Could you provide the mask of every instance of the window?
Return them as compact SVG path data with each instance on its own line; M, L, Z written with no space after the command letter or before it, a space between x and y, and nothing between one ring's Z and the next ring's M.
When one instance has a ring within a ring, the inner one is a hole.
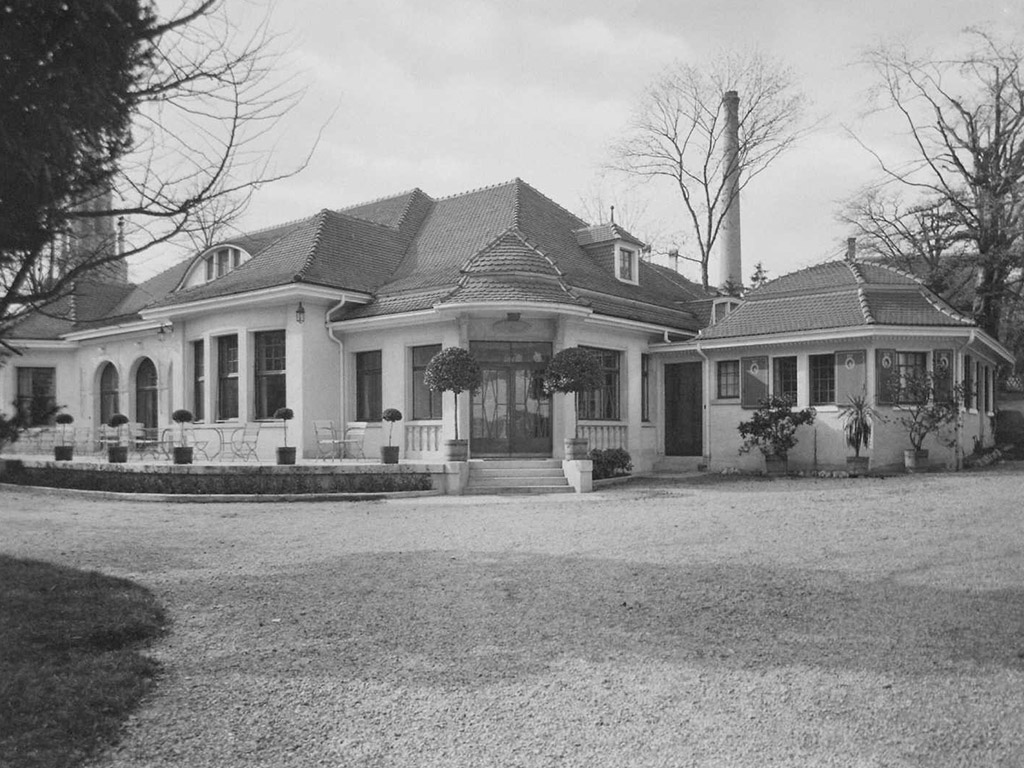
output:
M239 415L238 372L238 339L236 335L218 337L217 361L218 379L217 420L226 420L237 419Z
M737 360L729 360L717 362L717 397L720 399L738 399L740 395L740 362Z
M896 373L899 396L899 403L915 403L924 402L928 397L927 366L927 352L896 352Z
M641 354L641 420L644 422L650 422L650 370L650 356L646 354Z
M974 367L973 358L969 355L965 355L964 360L964 377L963 381L964 393L964 404L967 409L973 409L975 406L975 390Z
M788 397L794 405L797 401L798 380L797 371L797 357L779 357L773 359L773 394L777 397Z
M382 372L381 351L360 352L356 354L356 421L380 421L382 410Z
M635 251L624 248L618 248L618 276L620 280L631 283L636 282L636 278Z
M119 377L116 367L111 363L107 363L101 372L100 381L100 421L104 424L108 424L112 416L119 412Z
M55 368L43 367L18 367L17 372L17 385L16 404L18 412L26 419L28 426L37 426L49 423L56 409L55 388Z
M254 411L256 419L270 419L278 409L286 406L286 377L285 373L286 363L285 330L261 332L255 333L255 406Z
M810 405L835 404L835 354L825 354L809 356L810 390Z
M440 344L421 346L412 348L412 419L440 419L442 415L442 405L441 392L428 390L424 381L425 370L430 361L442 348Z
M157 373L154 363L148 358L144 358L140 363L136 372L136 382L135 421L142 424L146 429L152 429L158 426L157 404L158 400Z
M984 399L983 404L983 409L985 413L989 413L991 410L991 394L990 369L987 365L983 367L983 375L981 379L982 385L982 395Z
M205 358L204 353L205 347L203 339L192 343L193 351L193 416L196 421L203 421L205 417Z
M577 393L577 410L579 419L598 420L616 420L620 418L619 386L620 378L620 352L595 348L587 348L599 357L602 374L602 383L596 390Z
M242 261L242 253L238 248L225 247L211 253L205 257L205 279L209 281L222 277L241 265Z

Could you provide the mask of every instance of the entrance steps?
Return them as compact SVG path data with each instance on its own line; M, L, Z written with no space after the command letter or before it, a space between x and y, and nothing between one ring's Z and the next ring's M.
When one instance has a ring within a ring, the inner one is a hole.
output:
M662 456L655 463L652 471L656 474L683 474L696 473L702 470L703 466L703 458L699 456Z
M569 484L563 471L561 461L556 459L530 459L512 460L497 459L493 460L473 460L469 462L469 475L464 494L516 494L571 493L574 489Z

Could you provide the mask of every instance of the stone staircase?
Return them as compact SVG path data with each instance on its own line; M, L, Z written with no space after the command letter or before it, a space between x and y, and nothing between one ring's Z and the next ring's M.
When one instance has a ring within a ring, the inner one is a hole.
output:
M474 460L469 462L469 477L464 494L517 494L570 493L574 490L569 484L563 471L561 461L556 459L524 459L520 460Z

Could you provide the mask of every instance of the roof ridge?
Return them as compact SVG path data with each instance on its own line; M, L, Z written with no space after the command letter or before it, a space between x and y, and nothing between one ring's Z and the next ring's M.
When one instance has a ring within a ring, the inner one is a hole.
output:
M260 229L250 231L238 232L236 239L250 237L274 230L295 225L313 218L319 213L315 213L281 223L264 227ZM230 244L234 241L230 240L219 241L212 245L200 249L199 253L203 253L215 247Z
M932 291L919 276L889 264L880 262L872 262L873 266L879 267L909 279L913 281L925 299L936 310L957 321L976 325L974 319L962 314L956 310L945 300Z
M483 186L453 194L436 198L436 202L446 201L469 195L492 190L511 185L520 180L517 176L509 180L490 185Z
M460 273L468 273L471 266L476 260L482 257L505 237L510 235L519 241L523 246L532 251L549 265L556 276L560 278L565 274L548 255L526 237L517 226L513 224L498 234L465 261L460 268Z
M844 262L850 270L858 284L865 284L866 280L863 275L856 262L852 260L844 260Z
M334 209L337 212L343 212L351 209L369 205L401 197L404 195L410 195L418 191L426 195L418 186L395 193L388 194L372 199L363 201L346 206L342 208Z
M530 190L543 199L577 221L581 222L584 226L584 228L591 225L579 216L563 206L561 204L549 197L532 185L519 177L516 177L513 181L517 182ZM518 206L518 198L517 203Z
M429 201L433 202L433 199L419 187L415 187L409 192L409 196L405 206L398 220L397 228L400 230L410 214L414 203L420 194Z
M323 208L317 215L319 218L311 245L302 266L296 273L293 278L294 281L301 281L307 271L311 267L319 246L329 211L329 209Z
M857 290L860 307L866 323L869 324L875 324L875 320L871 311L863 285L859 285Z

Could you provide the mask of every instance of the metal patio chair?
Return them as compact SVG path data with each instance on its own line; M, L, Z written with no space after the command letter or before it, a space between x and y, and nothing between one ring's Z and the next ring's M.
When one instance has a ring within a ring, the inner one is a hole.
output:
M230 443L233 457L243 461L253 460L258 461L257 447L259 434L261 425L258 423L253 424L247 424L243 427L236 429L232 435Z

